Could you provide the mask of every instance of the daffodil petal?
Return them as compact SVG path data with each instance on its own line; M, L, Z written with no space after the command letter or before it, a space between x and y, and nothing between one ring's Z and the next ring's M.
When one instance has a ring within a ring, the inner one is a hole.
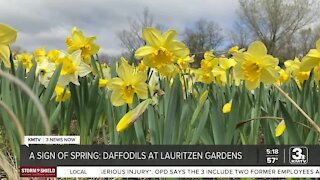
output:
M117 70L117 72L118 76L126 82L130 82L132 81L132 77L134 70L134 68L130 65L126 63L122 63Z
M286 126L284 120L282 120L278 125L276 128L275 132L276 136L277 137L281 136L284 132L286 128Z
M236 65L237 64L235 60L234 59L220 58L219 60L219 64L222 68L226 70Z
M260 77L262 82L266 84L271 84L277 81L279 77L279 72L275 69L269 69L265 68L267 69L262 69L261 73L261 77Z
M152 54L155 50L156 49L151 46L143 46L136 50L135 55L136 58L139 59L143 58L145 56Z
M80 77L83 77L87 75L91 72L91 69L89 65L85 63L81 62L79 66L77 67L78 73Z
M263 56L267 54L267 49L265 45L260 41L256 41L252 43L248 48L248 53L255 55L253 56L259 56L257 57Z
M164 47L169 47L167 46L171 43L169 42L172 42L177 35L177 32L175 30L169 29L171 30L166 31L163 36L163 43L162 43Z
M236 61L240 64L246 60L248 55L247 53L241 53L237 52L239 53L234 53L233 56Z
M7 68L10 67L10 50L8 46L6 45L4 45L0 44L0 61L1 63L1 59Z
M113 91L111 97L111 101L114 106L120 106L126 103L122 96L119 92L120 91Z
M246 81L245 84L247 89L249 90L253 90L258 87L260 83L259 79L258 79L254 81Z
M302 59L301 65L300 67L301 71L308 71L310 70L319 64L320 60L320 57L318 58L306 56Z
M306 56L308 57L319 58L320 58L320 51L319 51L316 49L311 49L307 54Z
M147 43L148 44L156 48L159 48L161 45L161 35L160 31L155 28L148 27L150 28L146 28L143 33L143 38Z
M136 92L139 98L142 99L147 99L148 97L148 85L146 83L142 82L139 82L141 83L137 84L136 88Z
M188 48L186 48L185 44L181 43L183 42L178 41L174 41L170 43L168 48L169 50L169 51L173 52L175 56L180 57L184 57L188 55L189 55L190 52Z
M17 31L11 27L7 25L3 24L0 23L0 44L7 45L8 45L15 42L16 40L17 35Z
M111 79L109 83L107 84L109 84L109 88L112 90L116 89L120 89L123 85L124 83L122 79L118 78L114 78L112 79Z
M278 66L279 62L279 59L277 58L272 57L274 56L269 55L265 56L265 57L261 59L263 65L264 64L265 66L269 66L273 67Z
M73 60L74 64L79 65L81 62L81 51L79 50L76 51L71 54L71 56Z

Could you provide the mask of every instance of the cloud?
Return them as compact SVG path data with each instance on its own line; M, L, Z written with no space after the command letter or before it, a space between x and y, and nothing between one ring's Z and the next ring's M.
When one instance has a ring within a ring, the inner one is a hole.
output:
M168 28L174 28L181 34L185 27L191 27L194 22L201 18L214 21L225 28L231 28L233 23L236 18L235 11L238 5L237 0L226 0L222 1L212 0L141 0L137 1L127 0L79 0L75 1L55 0L35 0L29 1L11 0L9 1L0 1L0 22L8 24L16 28L19 32L16 45L20 46L27 50L31 51L38 47L65 49L65 39L69 34L72 27L76 26L80 29L87 35L96 35L98 44L102 46L105 52L112 54L120 54L122 50L120 46L120 42L115 33L128 27L128 17L133 18L141 14L143 10L147 7L157 23L163 24Z

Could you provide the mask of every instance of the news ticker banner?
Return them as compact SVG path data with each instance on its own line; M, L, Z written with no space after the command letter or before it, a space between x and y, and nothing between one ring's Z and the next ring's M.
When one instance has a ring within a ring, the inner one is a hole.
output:
M139 177L179 177L183 178L202 177L259 177L263 178L280 177L320 177L320 146L288 146L242 145L32 145L26 146L22 145L20 150L21 154L20 173L21 177L126 177L130 178Z

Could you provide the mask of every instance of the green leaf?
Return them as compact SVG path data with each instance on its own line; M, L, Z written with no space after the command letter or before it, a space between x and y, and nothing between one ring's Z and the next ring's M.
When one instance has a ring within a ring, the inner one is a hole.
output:
M196 144L198 141L202 133L206 123L208 119L209 110L210 104L209 106L209 101L207 100L204 105L204 108L202 112L200 117L198 126L196 130L196 132L193 136L193 138L191 142L191 144Z
M55 71L51 78L51 79L45 91L43 98L43 104L48 104L49 101L53 94L57 83L59 78L62 67L62 65L61 63Z
M280 108L283 115L284 121L285 119L286 129L287 130L289 137L289 143L292 144L302 144L301 138L299 137L298 132L293 121L291 116L289 114L282 102L280 104Z

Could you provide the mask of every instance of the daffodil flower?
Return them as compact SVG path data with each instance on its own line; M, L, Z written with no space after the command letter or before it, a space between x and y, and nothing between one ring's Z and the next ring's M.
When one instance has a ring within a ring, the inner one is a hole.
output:
M273 84L278 80L279 74L275 67L279 64L279 60L270 55L267 54L267 50L264 44L260 41L256 41L249 45L247 52L239 52L232 54L237 63L235 67L235 71L236 75L241 79L245 80L245 84L248 90L252 90L258 87L261 81L265 84Z
M33 65L32 61L33 57L33 55L29 53L24 53L16 55L16 59L23 64L23 65L26 69L26 72L29 72Z
M201 68L197 69L192 72L195 74L195 78L197 82L201 82L206 84L210 84L212 83L214 79L214 75L212 71L207 71Z
M282 67L277 66L276 69L279 73L280 75L278 80L277 83L277 84L281 85L279 84L284 83L288 82L289 78L289 76L288 72L282 69L280 68Z
M303 71L303 66L302 62L300 62L298 58L293 59L295 60L289 60L285 61L286 71L288 74L292 74L294 77L297 84L300 89L302 88L302 85L304 81L309 79L310 75L310 71Z
M301 69L303 71L310 71L310 70L318 65L319 65L320 61L320 38L316 43L316 49L310 49L310 50L307 54L302 60Z
M87 75L91 72L91 70L90 66L85 63L81 61L81 51L76 51L71 54L65 54L61 52L59 58L56 62L56 66L58 66L61 62L62 64L62 68L58 82L59 85L64 86L68 85L71 82L76 85L80 85L79 81L78 80L78 76L83 77Z
M70 100L71 94L70 90L68 90L63 87L59 85L58 84L55 88L56 99L55 97L56 102L64 102L68 100L69 98Z
M36 64L40 64L45 60L47 60L47 52L45 48L38 48L34 51L35 61L38 63Z
M235 46L231 47L228 51L229 54L231 54L235 53L239 51L239 46Z
M123 58L121 64L117 70L118 77L111 79L109 85L109 89L113 90L111 97L111 101L114 106L120 106L126 103L130 105L134 102L133 101L134 94L138 94L136 95L141 99L147 99L148 97L148 85L146 84L147 76L146 72L137 72L135 68L128 64L124 58Z
M237 64L235 60L231 58L230 59L223 57L219 58L217 58L219 63L219 66L214 68L212 71L213 75L215 78L215 82L220 86L224 86L226 84L227 80L227 72L230 68L235 66Z
M41 63L38 63L36 71L36 75L38 76L39 80L40 83L46 87L47 87L55 70L55 64L51 62L50 63L46 57L45 59L43 59Z
M81 56L83 60L86 64L90 64L91 62L91 56L98 53L100 46L96 44L93 42L96 38L97 37L93 36L88 37L84 36L83 32L74 27L71 32L71 37L67 37L66 42L69 54L70 53L72 53L78 50L82 51L81 52Z
M48 56L49 61L54 62L55 64L56 60L58 60L60 53L60 51L56 49L51 50L49 51L47 56Z
M159 30L150 27L145 29L143 33L143 39L147 42L146 46L140 47L135 53L135 57L138 59L143 59L144 64L152 68L156 68L160 71L164 71L166 72L170 71L165 68L173 68L167 65L171 65L176 62L178 58L183 58L189 55L189 49L181 42L174 39L178 33L174 30L169 30L162 35Z
M1 59L6 67L10 67L10 51L9 44L11 44L15 42L16 40L17 34L16 30L11 27L7 25L3 24L0 23L0 61L1 63Z
M190 63L193 63L194 61L194 55L192 56L187 56L183 58L178 58L178 59L177 63L182 70L187 70L185 69L189 68Z

